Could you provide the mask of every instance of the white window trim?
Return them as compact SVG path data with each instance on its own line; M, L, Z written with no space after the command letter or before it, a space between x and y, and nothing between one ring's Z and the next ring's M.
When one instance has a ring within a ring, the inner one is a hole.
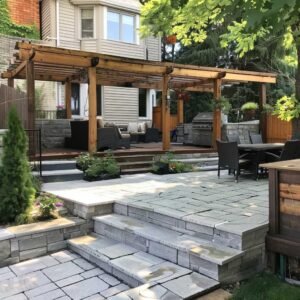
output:
M88 40L95 39L96 37L96 10L94 6L80 6L79 9L79 23L79 39L82 40ZM93 9L93 37L89 37L83 38L82 35L82 18L81 20L82 9Z
M110 8L105 7L104 14L105 15L104 20L105 24L104 31L104 38L107 40L115 42L127 44L132 45L138 45L140 44L140 40L139 35L137 30L139 26L139 15L133 13L112 8L108 7ZM110 12L119 14L119 26L120 38L122 38L122 24L121 19L122 21L122 15L131 16L134 18L134 29L133 31L134 35L134 39L133 43L124 41L121 39L117 40L109 39L108 36L108 30L107 26L108 14Z

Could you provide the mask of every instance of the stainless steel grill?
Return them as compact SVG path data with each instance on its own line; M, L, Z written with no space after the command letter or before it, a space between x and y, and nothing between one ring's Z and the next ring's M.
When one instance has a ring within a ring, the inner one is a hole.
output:
M198 113L192 122L192 141L194 145L205 146L211 146L212 144L213 123L213 113L211 112L204 112L202 113Z

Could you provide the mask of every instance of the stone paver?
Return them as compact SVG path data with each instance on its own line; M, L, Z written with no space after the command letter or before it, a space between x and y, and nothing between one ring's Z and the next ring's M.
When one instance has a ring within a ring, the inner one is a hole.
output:
M121 293L131 288L113 276L106 273L101 269L71 251L65 250L53 254L50 256L46 256L30 260L6 267L0 268L0 299L3 300L49 300L53 299L62 300L80 299L95 300L102 300Z
M221 178L217 180L217 175L215 171L208 172L198 172L160 176L152 174L147 174L128 176L124 176L120 179L103 182L87 183L83 181L78 181L70 182L67 187L62 183L49 183L44 185L44 189L61 197L69 199L77 203L90 206L113 202L138 208L145 208L159 213L208 226L216 226L233 223L227 227L230 232L240 234L256 225L251 218L257 214L261 215L260 224L268 225L268 188L267 179L262 179L255 181L251 178L242 177L236 185L232 177L223 172ZM240 223L244 223L244 227L240 227ZM238 219L239 223L235 223Z

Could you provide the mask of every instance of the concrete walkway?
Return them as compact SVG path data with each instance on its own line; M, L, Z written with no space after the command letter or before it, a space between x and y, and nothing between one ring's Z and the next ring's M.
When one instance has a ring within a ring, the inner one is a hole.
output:
M256 181L251 178L241 177L239 182L235 184L233 176L229 176L224 172L219 180L215 171L208 172L198 172L160 176L148 173L140 175L124 176L119 179L91 183L83 181L49 183L44 185L44 190L66 199L88 206L110 203L130 204L135 207L152 209L156 212L197 223L205 224L222 229L232 232L239 233L261 225L266 225L268 221L268 179L261 179Z
M29 299L42 300L61 299L59 300L77 299L96 300L107 299L131 288L124 284L114 277L104 272L104 271L72 252L65 250L46 256L22 262L8 267L0 268L0 300L24 300Z

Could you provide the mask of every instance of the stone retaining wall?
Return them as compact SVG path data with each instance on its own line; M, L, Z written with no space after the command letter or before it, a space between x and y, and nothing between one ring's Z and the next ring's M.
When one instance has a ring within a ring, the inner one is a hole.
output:
M237 123L228 123L223 125L222 128L222 140L226 140L226 136L234 136L238 135L241 143L250 144L249 133L259 133L259 120L255 120L253 121Z
M61 218L49 221L10 227L4 229L0 229L0 267L20 262L21 261L33 258L62 249L66 248L68 239L84 235L88 233L90 227L88 221L78 218L71 217L73 218Z
M47 120L37 119L36 122L36 127L37 129L41 128L42 143L42 147L47 149L56 148L63 148L65 145L65 137L70 137L71 135L70 120L64 119Z

